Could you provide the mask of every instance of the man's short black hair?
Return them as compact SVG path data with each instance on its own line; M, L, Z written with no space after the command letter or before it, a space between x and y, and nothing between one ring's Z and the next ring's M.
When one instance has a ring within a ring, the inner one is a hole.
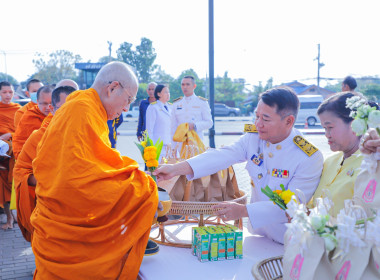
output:
M195 83L195 78L193 77L195 76L187 75L183 77L183 79L188 78L188 79L192 79L193 83Z
M64 94L68 95L76 90L76 89L70 86L60 86L62 87L55 88L52 93L52 105L56 110L56 104L60 102L61 101L60 96L61 93L66 93Z
M294 90L289 87L282 86L280 87L273 88L266 91L260 95L260 100L265 104L271 107L276 107L276 111L282 118L291 115L293 115L296 120L297 118L299 107L299 100Z
M28 90L29 92L29 88L32 83L40 83L42 82L38 79L32 79L28 81L26 85L27 92Z
M355 79L351 76L347 76L343 81L342 83L347 85L350 89L350 90L354 90L357 86L357 83Z
M1 91L2 87L7 87L5 86L12 87L12 85L7 81L3 81L1 82L0 83L0 89Z

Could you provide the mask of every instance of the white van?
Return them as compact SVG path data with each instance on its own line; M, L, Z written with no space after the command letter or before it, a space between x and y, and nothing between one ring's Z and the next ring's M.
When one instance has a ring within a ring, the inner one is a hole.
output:
M318 117L317 112L319 105L323 102L323 98L322 95L301 95L299 96L298 96L300 103L300 110L299 110L297 118L296 123L301 123L305 124L306 120L309 126L313 126L317 123L321 123Z

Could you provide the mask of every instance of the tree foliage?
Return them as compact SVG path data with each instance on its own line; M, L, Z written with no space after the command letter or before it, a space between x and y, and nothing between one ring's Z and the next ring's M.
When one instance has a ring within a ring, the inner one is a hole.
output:
M19 83L15 78L10 75L8 75L4 73L1 73L0 71L0 81L7 81L13 85L18 85Z
M118 60L122 61L134 67L138 77L139 81L143 83L149 83L152 75L157 66L153 64L157 55L155 52L152 41L150 39L143 37L141 41L140 45L136 46L135 51L133 48L133 44L126 42L122 43L117 51L117 56Z
M66 50L58 50L54 52L49 54L46 59L46 56L40 53L37 53L33 62L37 70L37 72L32 75L31 78L36 78L40 80L45 84L53 84L63 79L71 79L76 80L77 74L74 67L76 63L81 61L81 57L79 55L75 55L71 52Z

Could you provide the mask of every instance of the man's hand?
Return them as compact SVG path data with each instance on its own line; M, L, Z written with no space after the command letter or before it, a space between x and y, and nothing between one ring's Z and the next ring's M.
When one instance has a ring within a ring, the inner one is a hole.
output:
M189 121L188 126L189 124L189 130L194 130L195 125L193 124L195 123L190 123Z
M363 135L360 144L360 151L365 154L369 154L377 152L380 152L380 137L377 132L376 130L371 128Z
M242 204L240 204L233 202L225 202L215 205L213 208L218 217L222 219L225 222L231 220L236 220L243 217L248 217L248 214L246 206Z
M11 138L11 133L6 133L0 136L0 140L7 141Z
M153 172L153 176L154 174L156 176L158 181L167 180L179 175L189 175L194 176L193 171L190 165L189 165L186 161L174 164L165 164L161 166Z

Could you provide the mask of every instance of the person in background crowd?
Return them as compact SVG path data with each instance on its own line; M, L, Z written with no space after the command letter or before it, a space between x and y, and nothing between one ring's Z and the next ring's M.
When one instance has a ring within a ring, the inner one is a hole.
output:
M41 125L46 116L51 112L51 97L53 89L49 86L42 86L37 92L37 105L35 105L24 113L17 127L14 135L13 144L13 149L16 160L25 142L33 131L40 128Z
M163 140L163 146L161 154L159 161L160 162L162 157L165 156L165 152L172 142L171 137L171 106L168 102L170 99L170 92L168 87L164 85L157 85L155 89L154 95L157 101L150 104L146 112L146 121L147 119L146 129L150 138L152 139L155 144L158 139Z
M348 91L352 91L352 92L356 89L357 85L357 83L355 79L352 76L348 76L343 80L342 85L342 92Z
M31 98L31 101L29 102L18 110L15 115L14 120L15 127L16 129L24 113L28 110L37 105L37 90L43 86L43 84L40 80L36 79L32 79L28 81L26 85L27 91L25 92L27 96Z
M139 108L139 114L137 132L137 137L139 141L141 141L143 132L146 130L146 111L150 103L151 103L156 101L155 95L154 97L155 87L158 85L154 82L150 82L152 83L149 83L147 88L148 98L144 100L141 100Z
M0 207L4 208L4 212L7 217L7 223L1 227L5 230L13 228L14 218L10 208L11 193L12 187L13 174L14 158L12 150L12 139L15 131L14 122L14 118L16 111L20 109L21 105L11 102L14 95L14 90L12 85L6 81L2 81L0 84L0 143L1 147L0 166Z
M31 242L33 230L30 221L31 214L35 207L36 203L35 188L37 183L34 174L32 166L32 162L36 156L37 146L43 136L55 113L65 102L68 95L77 89L70 86L61 86L54 89L52 93L52 102L51 106L52 114L50 114L46 117L38 130L33 131L29 138L26 141L19 155L14 168L14 183L16 195L17 219L19 227L26 241Z

